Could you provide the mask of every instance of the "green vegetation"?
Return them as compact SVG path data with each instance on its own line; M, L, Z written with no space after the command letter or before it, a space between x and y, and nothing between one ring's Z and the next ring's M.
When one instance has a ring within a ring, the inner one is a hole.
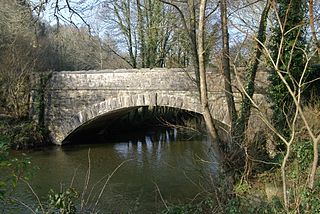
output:
M190 204L174 205L168 206L167 209L162 212L164 214L196 214L207 213L211 213L214 207L214 202L212 198L211 197L207 197L197 202L191 203Z
M227 169L233 171L232 175L225 174L226 178L231 177L232 187L221 191L220 200L227 196L220 204L219 199L214 202L221 207L216 207L211 212L232 213L318 213L319 179L319 150L320 136L319 121L319 102L316 88L319 88L319 73L315 74L314 65L320 62L314 61L315 47L310 48L307 43L307 37L304 33L308 27L304 22L306 15L306 4L313 4L313 2L293 1L268 1L266 8L271 4L271 15L266 14L260 18L271 17L273 35L269 38L261 26L267 22L260 22L259 32L254 34L255 54L251 61L255 63L255 67L268 66L272 71L269 79L270 83L268 94L272 102L272 117L264 112L252 97L255 81L255 72L250 63L245 69L248 80L254 82L246 82L242 85L244 92L240 114L245 110L250 110L243 120L247 119L252 112L248 105L252 105L266 126L257 130L258 120L253 126L241 121L237 121L238 114L235 109L232 99L228 100L228 105L231 122L231 148L238 148L233 153L227 150L225 160L231 162ZM222 16L223 40L223 54L228 56L223 58L223 70L226 76L226 85L225 89L229 95L233 93L228 85L232 81L228 75L230 75L230 63L227 18ZM226 2L222 1L221 13L226 14L227 9ZM250 133L254 131L254 137L250 139ZM233 128L238 126L237 130L233 132ZM218 180L215 187L220 186ZM260 62L260 54L263 54L262 59ZM270 181L276 184L269 185ZM184 209L185 205L179 208ZM233 68L237 71L237 66ZM242 148L245 152L241 153Z
M273 29L273 34L271 40L271 46L270 48L273 60L276 63L279 70L284 73L284 77L293 91L297 90L298 83L301 77L304 79L303 74L305 64L306 63L303 51L306 46L305 31L305 27L302 23L305 17L305 4L297 0L287 1L279 1L278 5L278 9L273 16L279 15L280 22L275 19L275 26ZM273 71L269 77L270 82L269 91L269 95L273 105L272 107L273 111L273 122L276 128L282 132L288 139L289 135L288 129L292 119L295 110L295 106L284 82L280 78L276 71ZM270 69L274 69L273 64Z
M11 148L16 149L26 149L46 145L48 141L36 122L25 119L18 119L10 117L0 117L0 137L3 143L4 143Z
M12 157L9 153L10 148L8 143L9 139L3 136L0 136L0 168L1 172L6 172L1 175L0 186L0 204L3 210L0 211L5 212L5 207L10 204L17 203L13 196L16 188L19 183L24 182L28 182L34 175L36 171L36 167L32 166L29 158L25 156L21 158Z
M46 8L52 4L55 9L55 16L65 21L68 19L60 12L67 8L72 17L76 16L83 21L82 12L72 4L61 5L59 0L40 1L2 0L0 6L0 168L9 172L0 182L0 201L5 204L13 202L11 196L18 182L28 182L32 177L34 172L28 158L20 160L10 156L9 148L22 149L43 145L48 141L44 118L46 77L36 78L40 72L52 71L139 67L183 67L192 66L195 73L195 84L199 87L205 122L212 138L212 144L217 153L217 159L221 160L216 181L202 200L194 201L189 204L171 205L162 213L320 213L320 193L319 148L320 141L319 67L318 40L320 23L309 16L319 17L320 2L291 0L265 1L233 1L232 5L226 1L187 1L143 0L99 1L99 19L93 21L111 30L104 32L92 24L92 29L80 25L77 29L72 19L62 24L47 23L37 15L46 13ZM205 74L207 67L218 68L225 77L225 92L231 125L227 142L223 141L217 130L218 125L213 121L210 111ZM48 212L77 213L75 201L78 196L75 190L67 189L59 193L50 192ZM268 68L270 84L267 94L271 102L271 112L262 108L253 97L256 83L255 77L261 68ZM124 121L165 113L171 118L185 120L177 112L160 108L154 112L141 109L120 119ZM37 123L30 119L31 97L37 105ZM240 110L236 108L235 90L241 91ZM237 32L228 32L231 20ZM251 123L249 117L258 115ZM244 73L237 65L245 66ZM239 76L247 76L244 83ZM42 206L42 212L48 209ZM82 6L87 1L80 1Z
M68 188L67 190L57 193L55 192L51 189L49 192L49 200L48 198L49 206L48 211L44 212L50 214L48 213L58 212L61 214L75 214L77 210L74 201L77 197L78 199L78 194L74 188Z

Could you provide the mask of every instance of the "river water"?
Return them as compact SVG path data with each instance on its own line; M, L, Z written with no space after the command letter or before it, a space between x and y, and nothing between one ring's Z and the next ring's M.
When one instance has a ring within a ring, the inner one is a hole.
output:
M83 198L87 201L86 207L92 209L96 204L96 210L100 213L159 213L164 209L166 204L189 202L197 197L207 189L208 176L214 172L214 165L208 158L209 143L205 137L194 137L190 134L181 133L175 129L160 129L156 131L152 130L146 131L138 135L128 133L116 139L109 139L104 143L89 142L85 144L76 144L47 148L43 150L28 152L33 164L38 166L39 170L30 183L36 193L45 204L50 188L57 192L61 189L65 189L71 185L78 191L81 198L81 193L85 193ZM37 203L36 198L26 186L22 185L18 189L17 198L24 203L34 208ZM26 208L18 209L16 204L14 213L31 213ZM89 183L85 184L87 172L90 167ZM118 167L116 171L107 182L108 176ZM99 200L97 199L105 184L105 188Z

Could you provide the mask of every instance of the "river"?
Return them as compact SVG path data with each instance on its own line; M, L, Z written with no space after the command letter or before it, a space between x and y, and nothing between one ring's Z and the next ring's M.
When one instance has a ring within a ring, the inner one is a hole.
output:
M40 168L30 183L36 193L45 204L49 190L53 188L57 193L61 189L65 189L71 185L78 191L81 199L81 193L85 193L83 197L88 202L86 207L92 209L96 204L96 210L102 213L158 213L165 209L165 204L182 203L189 202L197 197L207 189L208 176L214 171L214 166L207 156L209 148L206 137L191 137L192 133L183 134L175 129L160 129L156 130L149 130L139 134L128 133L124 134L120 138L110 139L104 143L87 142L86 144L75 144L58 147L52 147L26 153L31 159L33 164ZM22 185L18 188L17 198L22 202L34 208L38 201L26 186ZM17 205L10 208L12 212L23 213L31 213L27 209ZM118 166L116 171L108 181L100 199L97 199L108 177ZM85 185L86 177L90 165L90 172L88 185Z

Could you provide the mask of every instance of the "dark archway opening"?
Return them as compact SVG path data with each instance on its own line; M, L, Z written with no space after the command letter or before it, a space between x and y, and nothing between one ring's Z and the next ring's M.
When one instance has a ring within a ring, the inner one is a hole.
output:
M163 133L164 130L168 130L168 133L173 134L176 132L172 130L179 130L179 136L187 138L194 137L199 137L203 134L205 129L202 117L202 115L197 113L185 110L169 107L158 106L154 107L144 106L135 107L125 108L102 115L84 124L73 132L64 140L64 144L86 144L94 142L95 143L118 142L132 140L127 138L129 136L135 140L143 139L148 132L151 135L158 135L155 132ZM189 136L191 132L193 136Z

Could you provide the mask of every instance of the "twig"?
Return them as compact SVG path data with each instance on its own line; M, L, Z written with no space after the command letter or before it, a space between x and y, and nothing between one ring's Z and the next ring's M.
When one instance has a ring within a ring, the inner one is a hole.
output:
M155 185L161 199L163 203L167 210L169 210L169 209L164 199L163 198L163 197L159 188L156 182L153 182Z
M44 208L38 196L35 192L34 190L29 183L30 182L25 181L27 180L22 179L23 182L27 184L28 187L36 198L41 209L42 213L45 213Z
M76 174L80 166L78 166L74 171L72 179L70 185L70 189L72 187L75 179Z
M13 200L21 204L28 209L34 214L36 214L36 212L29 206L25 203L16 198L10 198Z
M84 186L84 187L81 197L81 203L80 207L82 207L79 209L82 209L84 204L84 196L88 187L90 179L91 169L91 165L90 152L90 148L89 148L88 152L87 156L88 154L88 169L86 175Z
M127 162L132 160L133 159L130 159L126 160L119 164L108 177L101 190L97 200L92 211L93 211L93 213L96 208L105 189L107 184L109 183L109 181L119 168Z

